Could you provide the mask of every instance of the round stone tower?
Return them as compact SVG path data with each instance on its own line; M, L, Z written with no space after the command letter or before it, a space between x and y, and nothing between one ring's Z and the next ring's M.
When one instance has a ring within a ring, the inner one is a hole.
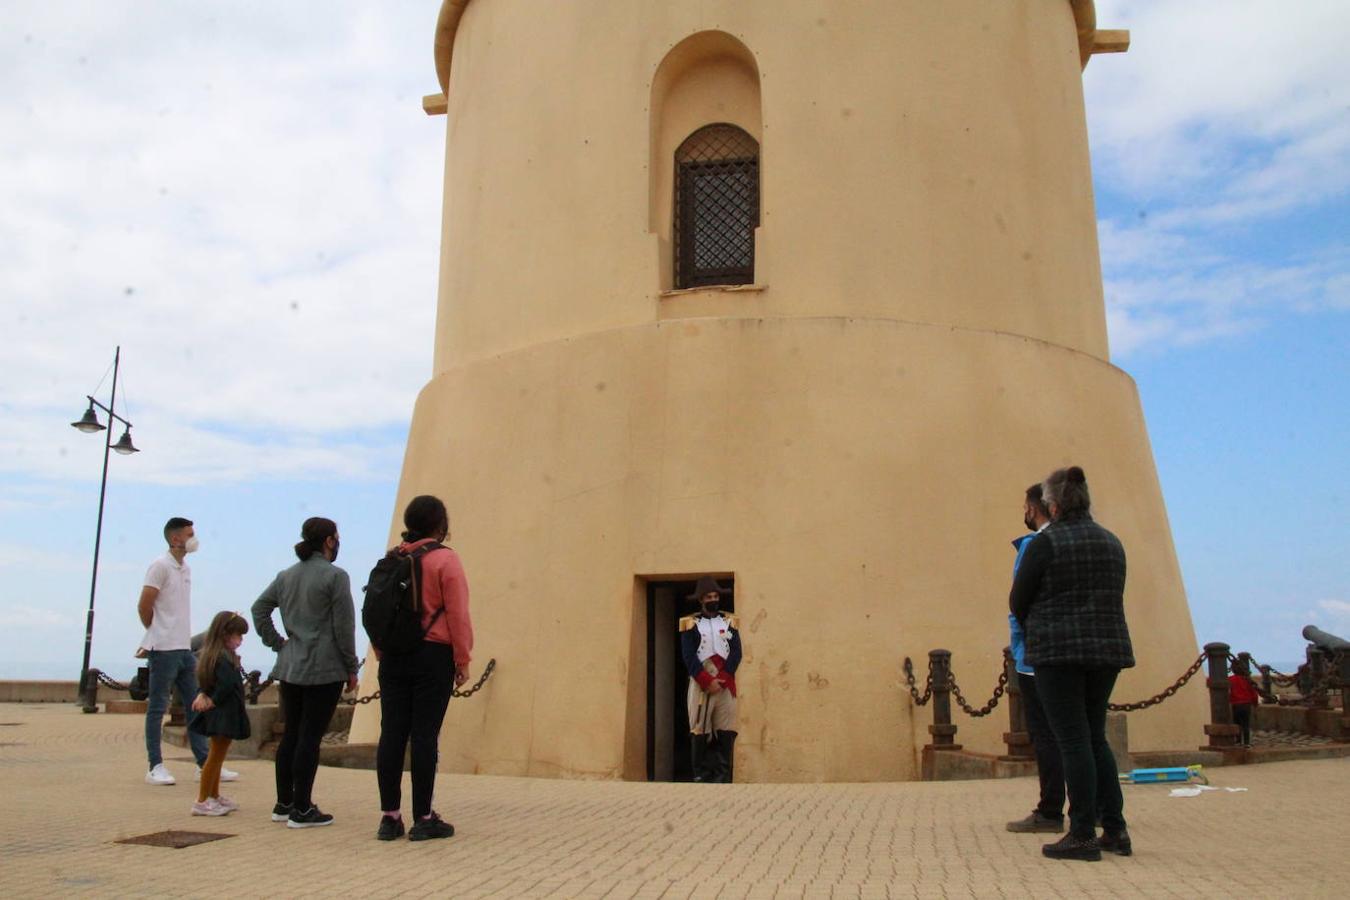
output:
M435 42L441 93L423 101L429 113L446 115L445 207L434 370L416 405L395 513L419 492L443 497L470 578L477 645L474 671L496 656L497 672L480 695L452 703L442 740L442 767L455 771L590 778L677 779L682 770L684 684L673 648L688 582L708 572L730 584L743 635L738 781L891 780L916 778L931 711L910 706L900 662L944 646L970 699L985 700L1001 668L1011 567L1024 487L1069 462L1087 470L1098 520L1120 535L1130 557L1126 605L1140 665L1122 675L1116 697L1137 700L1171 683L1198 650L1136 390L1131 378L1109 362L1081 78L1088 56L1123 43L1123 33L1097 31L1091 0L892 0L839 4L800 0L444 0ZM1190 690L1128 722L1134 748L1195 747L1202 738L1203 690ZM1000 752L1003 709L982 721L956 716L967 749ZM379 716L373 705L359 707L351 740L374 740Z

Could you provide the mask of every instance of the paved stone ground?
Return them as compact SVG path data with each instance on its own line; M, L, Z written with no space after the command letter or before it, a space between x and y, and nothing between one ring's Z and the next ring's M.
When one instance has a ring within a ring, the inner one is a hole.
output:
M2 704L0 710L0 897L366 896L659 898L1202 897L1233 891L1245 897L1344 897L1342 866L1350 828L1350 758L1211 769L1214 785L1249 787L1246 793L1214 791L1189 799L1169 798L1167 785L1127 786L1127 811L1137 855L1090 864L1046 861L1038 850L1045 836L1008 834L1003 822L1029 812L1035 788L1031 779L945 783L696 786L441 775L438 807L460 832L454 839L419 843L374 841L378 814L373 772L321 768L315 799L337 819L333 827L291 831L267 818L273 798L271 763L245 760L230 764L244 775L231 792L243 809L225 818L190 818L193 767L182 748L165 746L169 766L181 779L173 788L145 785L141 717L81 714L74 706ZM116 844L115 840L168 829L225 833L231 838L180 850Z

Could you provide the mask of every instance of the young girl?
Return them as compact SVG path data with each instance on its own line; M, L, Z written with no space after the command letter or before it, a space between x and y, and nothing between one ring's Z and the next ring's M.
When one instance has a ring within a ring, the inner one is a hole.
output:
M238 808L237 803L219 794L221 768L232 740L249 738L251 731L244 702L243 687L237 650L249 628L247 621L237 613L223 610L214 617L209 627L199 656L196 675L200 691L192 703L192 708L201 714L193 721L192 729L210 738L209 756L202 766L198 801L191 808L192 815L223 816Z

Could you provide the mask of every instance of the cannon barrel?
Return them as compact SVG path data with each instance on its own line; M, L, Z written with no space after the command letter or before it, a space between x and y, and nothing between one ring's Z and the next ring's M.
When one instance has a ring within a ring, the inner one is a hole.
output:
M1350 641L1324 631L1312 625L1307 625L1302 632L1302 636L1319 649L1329 653L1334 653L1340 651L1350 651Z

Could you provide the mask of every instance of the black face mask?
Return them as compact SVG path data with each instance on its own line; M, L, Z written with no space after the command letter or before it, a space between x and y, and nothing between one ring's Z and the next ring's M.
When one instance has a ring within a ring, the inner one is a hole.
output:
M332 560L330 560L335 562L338 557L340 546L340 542L335 540L334 546L332 552Z
M1034 520L1030 514L1024 514L1024 524L1029 531L1035 531L1037 527Z
M702 611L704 616L711 617L718 615L720 610L720 602L716 601L702 604Z

